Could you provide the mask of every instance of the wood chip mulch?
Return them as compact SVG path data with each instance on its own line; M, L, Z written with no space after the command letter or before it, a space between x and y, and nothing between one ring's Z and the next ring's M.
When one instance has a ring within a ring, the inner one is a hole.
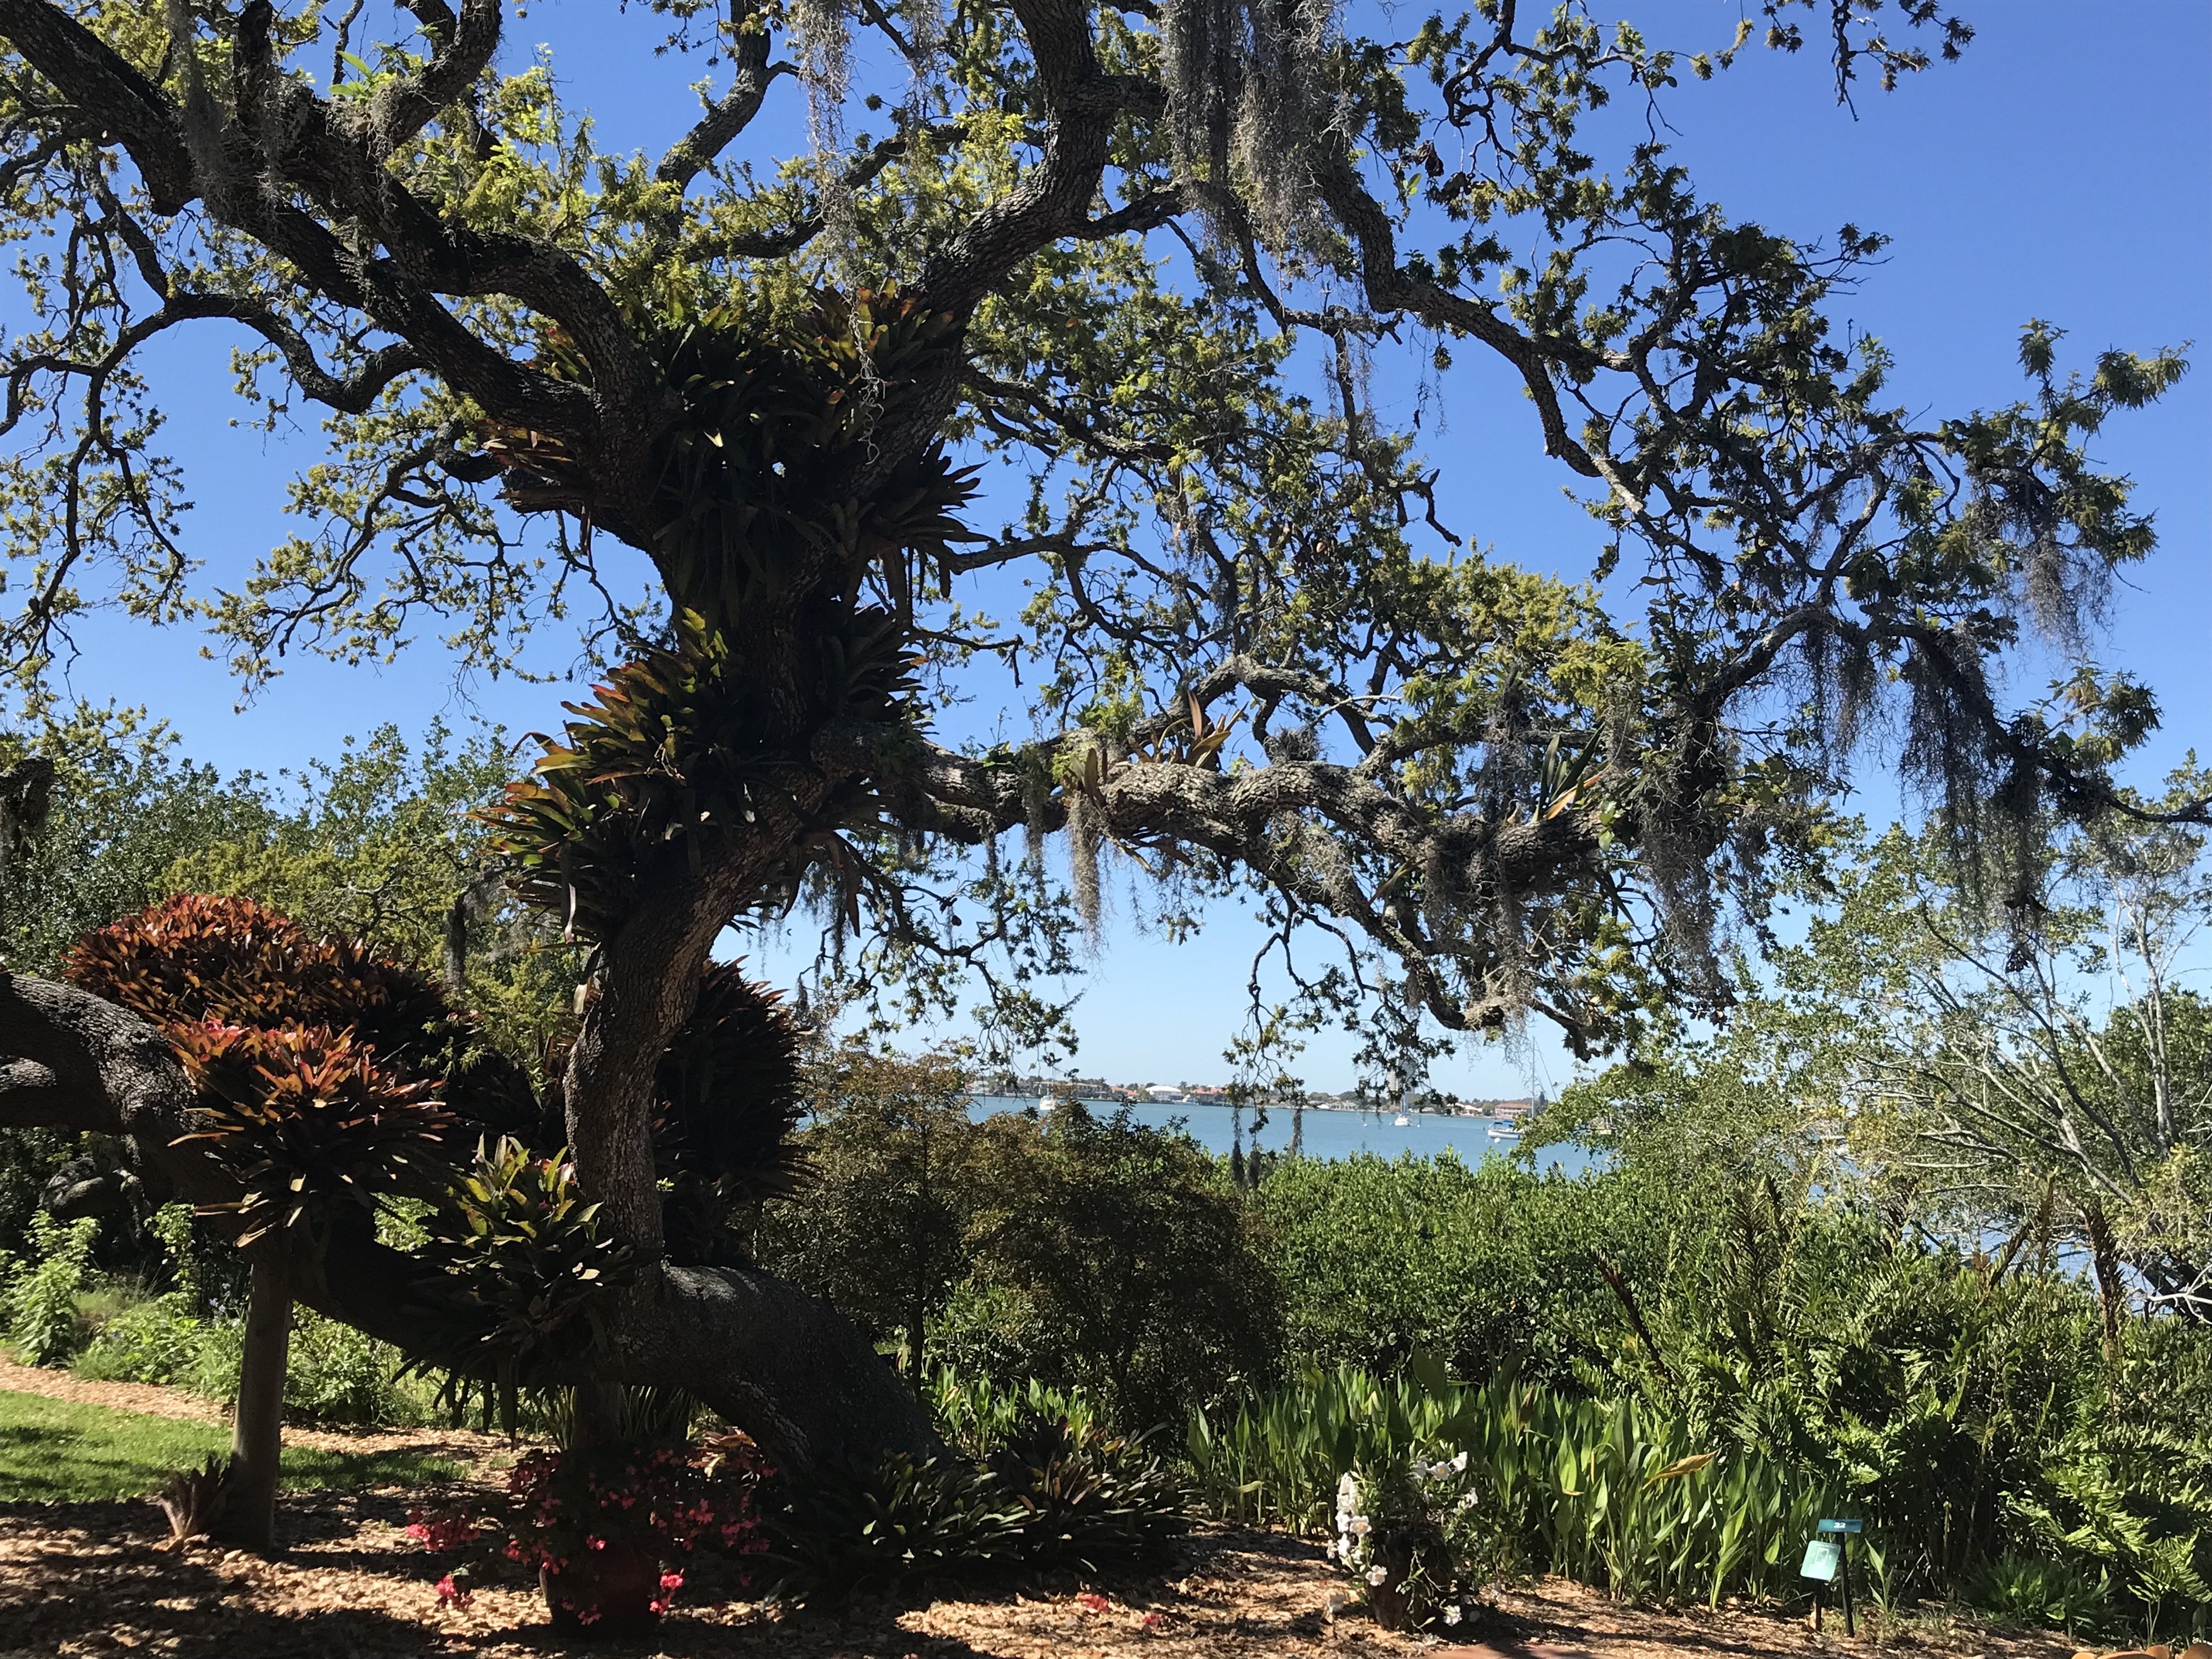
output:
M1861 1609L1856 1638L1844 1637L1841 1615L1832 1606L1817 1635L1806 1620L1735 1606L1668 1612L1628 1607L1571 1580L1550 1578L1498 1592L1483 1628L1468 1644L1431 1649L1426 1659L1658 1659L1660 1656L1698 1656L1705 1659L1797 1659L1801 1656L1898 1656L1899 1659L2069 1659L2077 1644L2049 1632L2003 1630L1938 1615L1886 1620L1878 1609Z
M1817 1655L1977 1656L1978 1659L2066 1659L2069 1643L1932 1623L1815 1637L1802 1623L1744 1610L1668 1613L1621 1607L1581 1587L1551 1579L1499 1595L1498 1612L1461 1647L1389 1634L1355 1614L1331 1615L1344 1590L1316 1545L1277 1535L1223 1531L1185 1540L1176 1567L1150 1578L1083 1583L1072 1578L965 1600L866 1601L830 1614L775 1614L749 1601L725 1568L695 1563L678 1605L650 1642L599 1644L592 1651L683 1659L1302 1659L1327 1654L1342 1659L1651 1659L1677 1654L1714 1659L1795 1659ZM325 1655L356 1659L441 1655L517 1659L569 1651L552 1637L536 1587L518 1582L479 1588L465 1607L441 1604L435 1584L444 1568L403 1534L410 1493L383 1492L289 1494L283 1501L284 1548L265 1559L199 1543L173 1550L150 1504L0 1504L0 1659L148 1654L185 1659L281 1659Z
M444 1568L404 1536L406 1510L419 1493L291 1493L283 1502L283 1549L266 1559L198 1543L172 1550L149 1504L0 1504L0 1659L150 1653L190 1659L294 1659L294 1656L472 1655L506 1659L559 1652L536 1587L519 1581L479 1588L464 1607L441 1604L435 1584ZM1328 1601L1342 1591L1316 1547L1275 1535L1219 1534L1185 1540L1177 1566L1152 1580L1089 1583L1069 1578L973 1600L866 1600L830 1614L770 1613L750 1602L720 1565L694 1564L678 1605L651 1642L599 1644L594 1651L712 1659L1244 1659L1328 1652L1383 1659L1433 1646L1347 1619L1332 1624Z
M1181 1542L1175 1565L1148 1576L1092 1583L1068 1577L966 1599L867 1600L831 1613L774 1613L754 1603L726 1564L694 1562L677 1606L649 1642L596 1644L587 1651L672 1659L1811 1659L1814 1655L2068 1659L2073 1643L1936 1620L1863 1626L1858 1640L1845 1641L1834 1618L1820 1637L1798 1621L1745 1608L1670 1613L1622 1607L1582 1586L1550 1579L1507 1590L1460 1646L1383 1632L1356 1612L1335 1616L1346 1589L1316 1543L1272 1534L1207 1529ZM522 1659L570 1651L552 1636L537 1588L520 1580L479 1588L464 1607L441 1602L436 1585L446 1567L404 1536L407 1511L424 1492L289 1492L281 1502L281 1551L264 1559L200 1542L171 1548L162 1517L151 1503L0 1504L0 1659L58 1659L143 1654L183 1659L386 1659L434 1654ZM0 1389L219 1422L219 1407L172 1389L92 1381L0 1363ZM366 1452L412 1447L453 1455L480 1477L495 1476L514 1454L503 1437L458 1431L288 1431L287 1440Z

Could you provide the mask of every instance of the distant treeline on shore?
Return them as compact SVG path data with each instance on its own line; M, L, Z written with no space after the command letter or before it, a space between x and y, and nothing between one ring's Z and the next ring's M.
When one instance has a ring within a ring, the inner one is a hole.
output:
M1102 1079L1001 1076L980 1081L973 1092L977 1098L1054 1099L1108 1106L1173 1104L1230 1106L1239 1103L1233 1090L1222 1086L1182 1085L1109 1085ZM1395 1098L1354 1091L1342 1094L1310 1091L1303 1096L1272 1094L1263 1099L1247 1097L1243 1103L1279 1112L1302 1107L1307 1109L1373 1112L1405 1110L1441 1115L1516 1117L1534 1112L1546 1103L1543 1097L1462 1100L1451 1096L1428 1096L1403 1105Z

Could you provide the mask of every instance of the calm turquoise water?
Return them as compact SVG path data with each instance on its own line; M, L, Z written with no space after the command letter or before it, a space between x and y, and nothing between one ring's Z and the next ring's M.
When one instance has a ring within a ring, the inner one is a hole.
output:
M1407 1127L1395 1127L1391 1115L1309 1110L1304 1114L1303 1151L1308 1158L1339 1160L1367 1152L1391 1159L1404 1152L1428 1158L1449 1151L1470 1164L1488 1156L1510 1154L1516 1143L1494 1143L1487 1136L1492 1119L1413 1114ZM1226 1155L1232 1145L1231 1110L1225 1107L1186 1103L1131 1107L1134 1121L1157 1128L1180 1120L1194 1138L1212 1152ZM1547 1148L1539 1155L1538 1168L1573 1175L1592 1167L1593 1158L1577 1148ZM1286 1110L1271 1110L1267 1125L1255 1141L1268 1151L1279 1151L1289 1144L1292 1115ZM1001 1112L1034 1108L1034 1097L981 1097L970 1102L970 1116L979 1119ZM1116 1109L1100 1103L1089 1109L1103 1115ZM1247 1114L1246 1146L1255 1144Z

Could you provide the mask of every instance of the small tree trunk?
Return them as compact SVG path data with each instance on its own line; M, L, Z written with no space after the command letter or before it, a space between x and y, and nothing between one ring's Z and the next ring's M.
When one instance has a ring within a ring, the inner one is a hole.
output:
M926 1304L918 1293L912 1301L908 1326L908 1381L918 1401L923 1399L926 1330Z
M469 897L466 887L456 896L447 912L445 923L443 957L443 979L447 994L456 1006L460 1006L466 995L466 968L469 923Z
M628 1445L633 1438L632 1414L622 1384L591 1377L575 1386L568 1450L615 1450Z
M283 1406L293 1302L285 1264L258 1255L252 1263L239 1394L234 1416L229 1492L216 1533L224 1540L249 1549L267 1550L273 1547L275 1509L282 1446Z
M2091 1200L2080 1206L2091 1248L2092 1267L2100 1297L2105 1344L2108 1358L2118 1360L2120 1343L2120 1322L2126 1291L2117 1246L2101 1204Z

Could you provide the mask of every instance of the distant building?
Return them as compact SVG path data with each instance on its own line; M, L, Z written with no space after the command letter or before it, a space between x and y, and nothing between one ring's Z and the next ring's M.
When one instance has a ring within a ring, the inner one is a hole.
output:
M1122 1092L1112 1089L1103 1079L1000 1073L984 1079L976 1093L986 1097L1052 1097L1066 1100L1088 1100L1108 1101L1121 1098Z
M1174 1103L1184 1101L1186 1097L1181 1089L1170 1085L1155 1085L1146 1087L1143 1091L1144 1095L1155 1103Z

